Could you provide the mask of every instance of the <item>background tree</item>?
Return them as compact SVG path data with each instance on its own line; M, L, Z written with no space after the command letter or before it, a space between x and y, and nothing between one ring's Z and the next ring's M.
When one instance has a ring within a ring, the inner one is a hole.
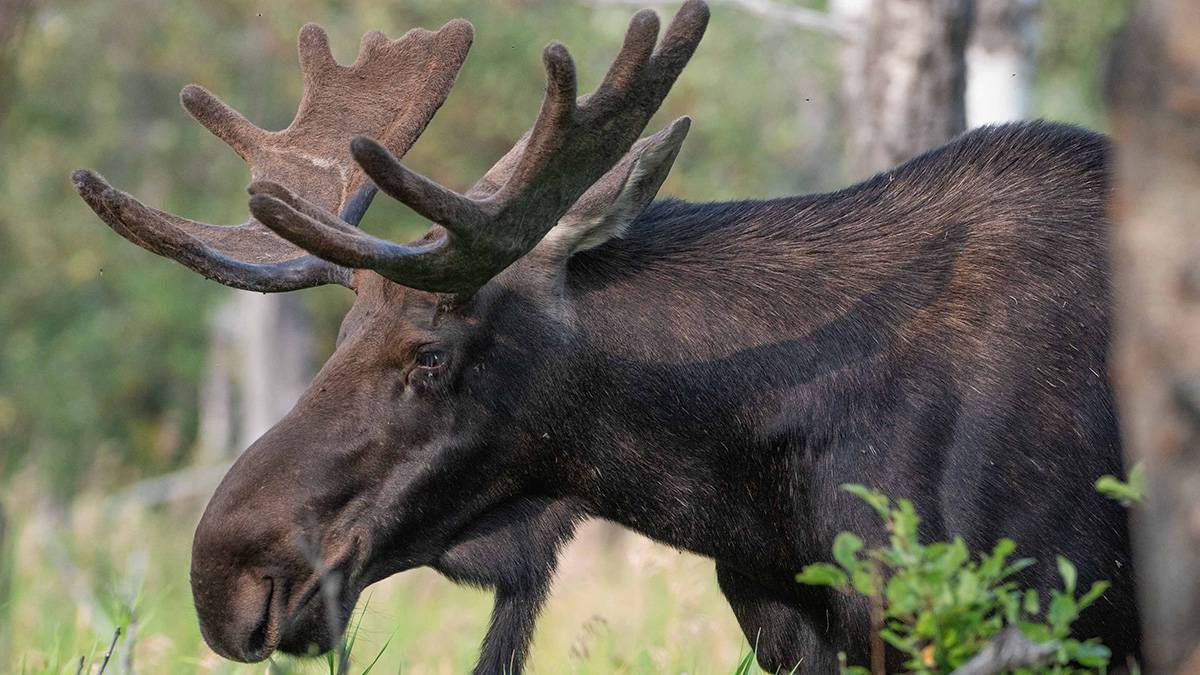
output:
M966 125L964 94L966 82L965 50L972 22L973 0L843 0L834 7L846 20L859 25L859 35L847 44L844 79L851 127L850 138L856 176L863 177L891 167L923 151L939 145L962 132Z
M1119 223L1114 239L1115 295L1118 306L1115 357L1126 449L1132 460L1145 462L1147 503L1134 524L1149 673L1200 673L1200 218L1200 8L1194 0L1145 0L1113 65L1114 126L1118 143L1118 184L1114 212Z
M1039 0L977 0L973 26L966 52L967 76L965 97L967 128L973 128L982 125L1027 119L1031 108L1034 56L1034 21Z

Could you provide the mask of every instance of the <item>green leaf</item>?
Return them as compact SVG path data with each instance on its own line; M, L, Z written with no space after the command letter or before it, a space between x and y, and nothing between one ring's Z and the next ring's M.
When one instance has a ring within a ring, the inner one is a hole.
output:
M874 596L878 591L875 577L869 569L860 567L852 572L851 577L851 582L853 586L858 592L868 596Z
M833 587L838 590L845 590L848 580L846 573L837 567L827 563L815 563L806 566L796 577L797 582L809 585Z
M1102 644L1094 642L1079 643L1079 644L1070 650L1070 658L1080 665L1091 668L1103 668L1108 665L1111 658L1111 650Z
M889 610L893 615L910 614L916 612L922 600L922 595L913 586L904 575L893 575L887 582L885 595Z
M888 517L890 508L890 500L879 491L870 489L860 484L848 484L841 485L841 489L861 499L871 506L884 520Z
M755 653L752 649L740 660L735 669L733 675L748 675L751 673L755 663Z
M1048 608L1046 618L1055 637L1064 637L1070 625L1078 616L1078 609L1075 601L1072 596L1055 592Z
M1052 640L1053 636L1049 627L1039 623L1027 622L1021 622L1018 626L1024 635L1032 641L1036 643L1043 643Z
M992 555L1001 559L1005 559L1015 551L1016 545L1012 539L1006 538L1000 538L993 548Z
M1095 489L1106 496L1117 501L1127 507L1141 504L1145 498L1145 464L1139 461L1128 474L1128 482L1121 481L1118 477L1110 475L1101 476L1095 483Z
M1036 564L1036 560L1031 558L1022 558L1015 561L1004 569L998 579L1005 579Z
M968 570L965 570L960 573L956 591L956 598L958 603L964 605L968 605L976 601L979 594L980 586L980 582L976 574Z
M1063 580L1066 593L1073 597L1076 589L1077 575L1077 571L1074 565L1068 560L1061 556L1057 556L1056 559L1059 572Z
M860 567L862 563L857 557L858 552L862 550L864 543L862 539L849 532L841 532L835 538L833 545L833 557L846 571L852 571Z
M1140 496L1144 496L1146 484L1145 471L1145 462L1137 462L1129 473L1129 483Z
M997 597L1002 607L1004 623L1012 624L1016 624L1020 617L1021 599L1019 594L1014 591L1001 591L997 593Z
M916 621L914 630L916 634L925 637L935 637L937 632L937 628L935 616L932 612L921 612L918 616Z
M890 645L899 650L908 654L915 656L919 655L919 651L916 639L912 637L903 637L891 630L885 628L879 631L880 637Z
M1091 605L1102 596L1105 591L1112 585L1106 581L1096 581L1086 593L1078 599L1077 604L1080 611Z
M1037 615L1040 611L1040 605L1038 593L1035 589L1029 589L1024 593L1023 608L1028 615Z
M897 500L898 508L892 512L894 534L898 539L916 544L918 527L920 520L911 501L904 499Z
M983 556L979 568L980 575L986 579L994 579L999 577L1004 567L1004 564L1009 556L1015 551L1016 546L1012 539L1002 538L996 543L991 554Z

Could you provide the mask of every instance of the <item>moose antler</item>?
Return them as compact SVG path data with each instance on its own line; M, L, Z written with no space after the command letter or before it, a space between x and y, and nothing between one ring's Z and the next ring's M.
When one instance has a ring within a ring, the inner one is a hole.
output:
M455 19L436 32L416 29L393 41L377 30L363 36L357 59L349 66L338 65L330 52L326 32L315 24L306 24L299 33L299 60L304 79L303 96L293 122L281 132L261 130L199 85L190 85L181 92L182 106L207 129L231 147L248 163L253 181L265 180L291 187L319 210L341 213L343 218L356 225L376 191L353 161L348 141L360 133L378 137L388 150L401 156L411 147L448 94L473 40L473 27L466 21ZM72 176L77 190L93 210L118 233L147 250L173 259L206 276L231 287L264 292L285 291L328 283L347 283L350 271L315 257L281 239L254 219L237 226L216 226L187 219L146 206L90 171L80 170Z
M491 171L463 196L403 167L385 145L361 135L352 141L354 158L382 190L440 226L419 242L406 245L381 240L354 229L269 180L252 183L250 207L256 217L281 236L321 258L347 267L369 268L402 285L433 292L470 293L533 248L584 193L626 155L692 55L707 25L708 9L703 0L688 0L677 13L656 50L659 22L653 10L641 10L632 19L622 48L597 91L576 100L575 68L566 48L554 42L543 51L548 87L534 127Z

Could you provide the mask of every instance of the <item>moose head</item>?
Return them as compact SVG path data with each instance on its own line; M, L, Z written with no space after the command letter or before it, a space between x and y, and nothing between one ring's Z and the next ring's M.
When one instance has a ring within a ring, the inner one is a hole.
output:
M288 291L332 282L351 288L357 297L342 324L334 352L294 408L242 454L216 490L195 533L191 581L204 637L218 654L242 661L260 661L277 649L299 654L333 647L365 586L408 568L431 565L455 579L496 587L497 607L481 670L518 667L559 546L580 516L563 473L584 471L570 459L571 438L553 419L563 366L580 350L575 306L566 273L574 255L617 237L654 199L689 128L683 117L650 137L638 139L698 44L709 17L704 2L688 0L659 40L659 19L648 9L634 15L617 58L594 93L577 98L575 68L564 46L552 42L542 54L548 85L534 126L472 187L461 195L412 172L397 161L417 139L450 90L474 36L469 23L454 20L435 33L415 29L396 41L368 32L353 65L338 65L319 26L305 25L298 39L305 91L293 124L279 133L260 130L199 86L187 86L180 97L188 112L242 156L251 167L251 219L239 226L207 225L147 207L87 170L74 174L76 189L96 213L122 237L228 286L259 292ZM401 245L373 237L356 228L377 187L434 223L422 240Z

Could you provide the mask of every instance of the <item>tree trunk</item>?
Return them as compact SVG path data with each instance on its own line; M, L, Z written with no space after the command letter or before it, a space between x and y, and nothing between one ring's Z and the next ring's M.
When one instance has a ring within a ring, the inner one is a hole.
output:
M308 315L298 296L291 294L263 294L240 292L236 298L242 330L239 353L241 361L241 402L240 447L245 448L264 433L290 410L312 379L311 358L311 332Z
M845 57L847 108L851 117L850 141L855 173L862 177L892 167L961 133L965 127L964 91L966 78L965 51L973 9L971 0L874 0L868 3L841 0L833 6L835 12L845 15L860 12L861 37L848 45Z
M1200 4L1193 0L1148 0L1144 1L1115 60L1110 89L1118 147L1114 250L1116 316L1114 366L1127 453L1130 459L1146 463L1147 503L1134 518L1147 673L1200 672L1200 216L1200 46Z
M303 393L313 376L311 329L307 312L296 295L239 292L215 315L210 337L206 380L202 392L197 464L209 465L245 449L287 413Z
M1029 115L1033 69L1034 27L1033 22L1038 0L976 0L975 21L967 51L966 116L968 128L1025 119Z

